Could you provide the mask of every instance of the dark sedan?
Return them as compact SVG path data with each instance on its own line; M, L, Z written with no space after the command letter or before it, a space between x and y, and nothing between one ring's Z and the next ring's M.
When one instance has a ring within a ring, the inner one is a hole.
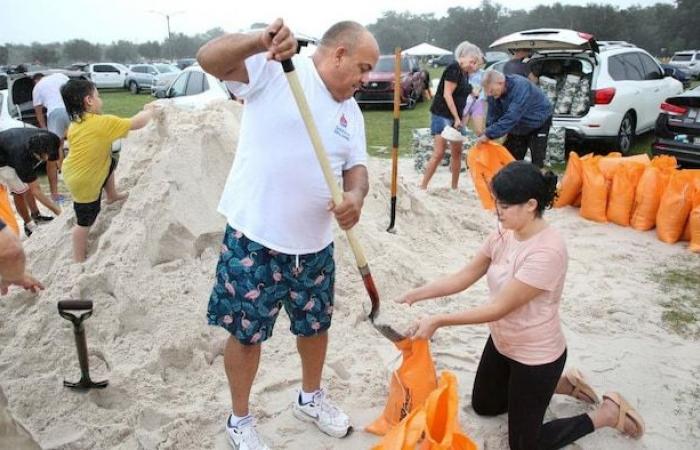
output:
M661 105L661 112L657 118L655 132L656 139L652 146L652 154L657 155L663 154L675 156L680 165L687 167L700 167L700 85L694 89L686 91L678 96L668 98Z

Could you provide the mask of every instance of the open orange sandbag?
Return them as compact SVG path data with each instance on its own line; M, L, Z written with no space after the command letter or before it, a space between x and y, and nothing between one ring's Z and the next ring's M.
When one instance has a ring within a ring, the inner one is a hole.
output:
M671 170L675 170L678 166L676 157L671 156L667 155L659 155L652 158L651 163L652 166L662 169Z
M372 450L415 450L416 446L423 436L425 428L425 422L426 414L424 408L419 408L414 411L398 424L392 428L385 434L380 443L372 448Z
M366 427L366 431L379 435L383 435L400 422L410 413L421 407L430 394L437 386L436 372L427 340L418 340L404 339L394 344L402 353L402 362L399 368L393 372L389 388L389 395L384 411L380 417Z
M700 252L700 178L695 178L693 181L694 191L693 196L692 209L688 221L690 232L690 239L689 249L694 252Z
M635 229L641 231L646 231L652 229L656 224L656 218L661 198L671 174L676 168L658 167L654 164L657 158L653 158L651 166L646 167L637 185L633 210L630 222L630 226Z
M661 198L659 207L656 218L656 225L657 235L660 240L667 243L675 243L681 238L689 215L692 208L693 194L694 189L693 185L694 175L694 171L684 170L677 170L671 176L667 186Z
M629 161L616 167L609 195L606 215L609 221L622 226L629 226L632 213L637 185L646 167L645 164Z
M599 164L600 170L608 180L612 180L616 171L618 170L621 165L632 163L638 163L642 165L647 166L652 163L647 154L639 154L627 157L617 157L619 156L611 157L608 155L600 159Z
M15 217L14 212L10 203L8 194L4 186L0 184L0 219L19 237L19 227Z
M459 413L457 383L455 375L448 371L444 371L441 375L438 388L430 394L425 403L426 420L425 438L422 444L418 447L422 450L476 450L477 446L461 429L459 422Z
M490 210L494 209L495 205L490 188L490 182L494 175L503 167L514 160L509 151L504 147L494 142L486 142L477 144L470 149L467 155L467 164L478 195L484 208Z
M582 162L582 177L583 179L580 215L587 219L599 222L607 222L606 212L609 187L608 182L598 168L598 163L601 157L597 156Z
M556 208L573 205L581 190L582 185L581 164L581 159L577 153L572 150L569 154L569 158L567 164L566 169L560 184L557 197L554 204Z

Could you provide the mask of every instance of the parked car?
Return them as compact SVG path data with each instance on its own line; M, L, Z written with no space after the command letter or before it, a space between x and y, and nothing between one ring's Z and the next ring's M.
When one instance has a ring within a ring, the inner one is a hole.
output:
M188 67L197 62L195 58L184 58L182 59L177 60L175 65L181 70L183 70Z
M497 62L504 61L504 63L509 60L511 56L507 52L499 51L488 51L484 53L485 64L484 68L488 68Z
M696 79L700 79L700 50L688 50L684 51L675 52L674 54L669 62L669 64L681 69Z
M655 140L652 146L652 153L657 156L662 154L674 156L682 166L691 166L700 167L700 86L679 95L667 99L661 105L655 128Z
M86 73L89 80L93 81L98 89L109 88L125 88L125 80L129 70L124 64L106 62L104 63L76 63L68 67L71 70L78 70Z
M368 75L368 79L355 94L355 98L358 104L392 104L394 99L395 55L381 55L374 69ZM416 58L404 55L401 59L401 105L411 108L415 107L416 102L422 101L426 82L426 74L420 70Z
M438 57L431 60L430 65L433 67L445 67L449 65L455 61L455 58L453 54L445 54L447 55L442 55Z
M167 87L181 70L175 66L168 64L156 63L158 64L136 64L129 66L129 71L125 80L125 85L132 94L138 94L141 90L148 89L151 93L155 90L157 86Z
M180 72L168 87L157 87L154 93L155 97L161 99L171 99L172 103L179 106L195 108L203 107L208 103L215 100L224 100L232 98L223 82L212 75L203 71L199 65L193 65Z
M535 74L556 79L559 89L567 75L572 74L579 76L581 80L577 91L584 90L583 86L590 88L590 95L584 104L585 108L577 113L553 114L553 126L566 129L566 143L579 145L585 142L602 142L610 144L624 154L628 153L636 136L654 128L660 105L666 98L680 94L683 90L682 84L665 73L649 53L637 47L624 45L607 45L601 49L592 35L564 29L538 29L514 33L499 39L489 46L495 50L505 50L519 48L529 48L533 50L531 61L532 69Z
M667 76L670 76L682 83L684 89L689 89L691 81L691 77L683 70L675 66L668 64L660 63L660 65L664 71Z
M7 90L0 90L2 101L2 106L0 110L0 131L10 128L22 127L27 126L37 127L38 123L33 103L33 92L34 84L32 78L34 72L7 75ZM71 79L87 79L86 74L82 72L59 70L45 70L40 72L46 75L57 73L64 73Z

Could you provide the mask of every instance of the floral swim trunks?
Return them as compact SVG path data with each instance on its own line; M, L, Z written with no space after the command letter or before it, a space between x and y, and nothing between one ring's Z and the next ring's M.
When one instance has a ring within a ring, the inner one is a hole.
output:
M333 257L333 243L317 253L301 255L289 255L277 252L249 239L239 231L227 226L216 271L216 281L209 300L207 316L209 324L223 327L242 344L250 345L262 342L271 336L278 315L283 306L289 317L291 323L290 330L294 335L308 337L324 332L330 327L333 308L335 265Z

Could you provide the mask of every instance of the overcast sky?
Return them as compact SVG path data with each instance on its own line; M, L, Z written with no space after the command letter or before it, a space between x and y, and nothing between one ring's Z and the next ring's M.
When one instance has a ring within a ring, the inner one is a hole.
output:
M196 34L218 26L229 32L244 29L256 22L268 22L277 17L282 17L289 23L293 30L319 37L327 27L340 20L355 20L365 25L374 22L386 10L401 10L413 13L434 13L439 17L444 16L448 8L457 6L468 7L477 6L481 0L381 0L329 1L257 0L248 1L218 0L127 0L106 1L92 0L0 0L0 43L60 42L76 38L102 43L124 39L139 43L150 40L161 40L167 36L166 17L153 11L171 14L170 25L172 33ZM510 9L530 9L539 4L552 3L540 0L499 1ZM674 0L615 0L615 4L623 8L632 5L648 6L659 2L672 4ZM585 5L591 0L561 0L560 3Z

